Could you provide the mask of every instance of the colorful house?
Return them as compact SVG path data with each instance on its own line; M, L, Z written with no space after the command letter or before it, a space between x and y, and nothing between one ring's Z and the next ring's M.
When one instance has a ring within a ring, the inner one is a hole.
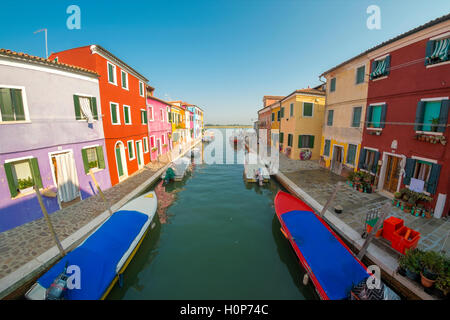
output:
M150 147L151 161L157 160L159 156L168 153L170 149L170 139L172 131L172 127L169 121L170 104L150 94L151 90L147 90L147 97L148 119L149 117L148 125L149 145Z
M325 72L321 76L326 78L326 102L325 117L323 126L321 146L321 163L327 168L337 174L347 175L350 172L356 170L359 158L359 153L361 146L363 122L365 115L365 107L367 100L369 61L366 52L342 63L335 67Z
M148 122L146 92L146 84L148 80L134 69L110 52L98 45L91 45L51 54L49 59L74 65L94 71L100 75L99 82L101 102L103 109L102 115L107 157L110 164L109 168L112 185L115 185L140 169L146 164L150 162L150 155L148 141Z
M0 232L7 230L43 217L39 203L32 186L36 184L39 188L47 211L52 213L69 204L87 198L97 192L88 173L91 168L103 190L111 187L108 159L105 155L105 144L102 121L103 105L100 99L98 74L87 69L7 50L0 50L0 213Z
M265 139L267 145L270 145L271 125L271 111L270 107L267 106L262 109L258 111L258 115L257 128L256 127L258 139L262 139L261 140ZM265 133L264 137L260 136L260 135Z
M325 106L325 92L319 88L308 88L295 91L280 100L280 116L281 120L280 125L280 151L285 153L290 159L305 160L315 160L319 159L320 153L320 143L322 135L322 128Z
M198 106L194 105L189 105L187 108L192 112L193 120L192 124L193 132L193 139L196 140L200 139L201 137L201 130L202 126L201 123L200 114L202 111Z
M450 89L450 15L447 15L383 43L367 52L371 64L366 111L366 121L364 129L359 164L359 168L372 174L375 187L389 195L405 187L432 197L431 204L435 211L435 217L448 216L449 212L450 168L449 123Z
M182 107L180 102L176 103L172 102L168 102L171 104L171 108L169 116L169 120L171 124L172 130L172 145L174 150L180 150L181 147L183 147L186 141L185 132L185 121L184 119L185 115L184 108Z
M281 117L280 116L280 111L281 105L280 100L269 105L271 112L271 131L270 138L268 141L268 143L275 147L280 144L279 143L279 133Z

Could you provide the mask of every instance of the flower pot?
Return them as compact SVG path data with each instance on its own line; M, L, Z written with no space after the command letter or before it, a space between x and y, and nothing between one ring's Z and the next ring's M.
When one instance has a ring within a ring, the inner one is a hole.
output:
M423 275L422 271L420 274L421 278L421 282L424 287L429 288L434 284L436 280L433 280L429 279Z
M32 192L34 188L31 186L32 187L23 188L25 189L20 189L20 193L24 194Z
M408 269L405 270L406 276L406 277L414 281L417 281L419 278L419 274Z
M403 276L406 276L406 269L403 268L399 266L397 270L397 273Z

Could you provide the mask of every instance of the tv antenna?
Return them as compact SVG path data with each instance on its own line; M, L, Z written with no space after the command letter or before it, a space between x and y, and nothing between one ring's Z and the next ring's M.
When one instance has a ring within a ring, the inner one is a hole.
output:
M48 59L48 52L47 37L47 29L45 28L34 32L34 34L36 34L43 31L45 32L45 41L46 55L46 59Z

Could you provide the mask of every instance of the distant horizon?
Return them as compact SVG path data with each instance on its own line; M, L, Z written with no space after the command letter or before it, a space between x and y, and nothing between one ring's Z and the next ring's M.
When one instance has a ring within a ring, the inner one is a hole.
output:
M435 0L432 5L420 0L412 0L407 2L383 0L321 1L230 0L162 1L153 0L142 2L77 1L81 14L80 29L69 30L67 23L70 14L65 13L72 2L52 0L45 2L5 2L0 13L1 37L1 47L15 51L45 57L44 33L33 33L44 28L48 28L48 54L91 44L99 44L150 80L149 85L155 88L155 97L169 101L181 100L198 106L204 110L204 122L225 125L231 123L251 123L258 118L257 111L261 109L263 96L268 95L285 96L297 89L320 85L319 74L381 43L450 12L450 2L446 0ZM379 5L381 16L381 29L369 30L366 24L368 17L367 8L372 5ZM110 19L120 13L120 19Z

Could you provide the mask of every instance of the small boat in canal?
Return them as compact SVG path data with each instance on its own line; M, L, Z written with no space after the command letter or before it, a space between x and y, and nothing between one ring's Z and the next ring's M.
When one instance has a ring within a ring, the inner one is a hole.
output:
M279 191L274 200L276 214L281 225L281 231L290 243L321 299L326 300L341 300L345 299L358 300L383 300L398 299L398 296L382 283L379 289L367 289L366 282L370 275L365 266L352 252L324 220L318 215L303 201L283 191Z
M185 156L178 159L173 162L170 167L166 170L161 177L161 178L167 182L169 182L166 180L182 181L185 175L191 164L191 160L190 158Z
M259 183L261 186L264 182L265 183L269 182L270 178L270 175L268 170L264 165L260 164L244 164L244 177L246 182Z
M35 300L104 300L117 281L121 282L123 273L139 248L148 231L157 208L157 200L156 193L152 191L136 198L127 203L104 222L85 240L77 247L66 255L62 259L43 275L36 282L25 295L26 299ZM68 279L72 275L65 272L69 269L79 273L79 286L71 288L67 285Z

